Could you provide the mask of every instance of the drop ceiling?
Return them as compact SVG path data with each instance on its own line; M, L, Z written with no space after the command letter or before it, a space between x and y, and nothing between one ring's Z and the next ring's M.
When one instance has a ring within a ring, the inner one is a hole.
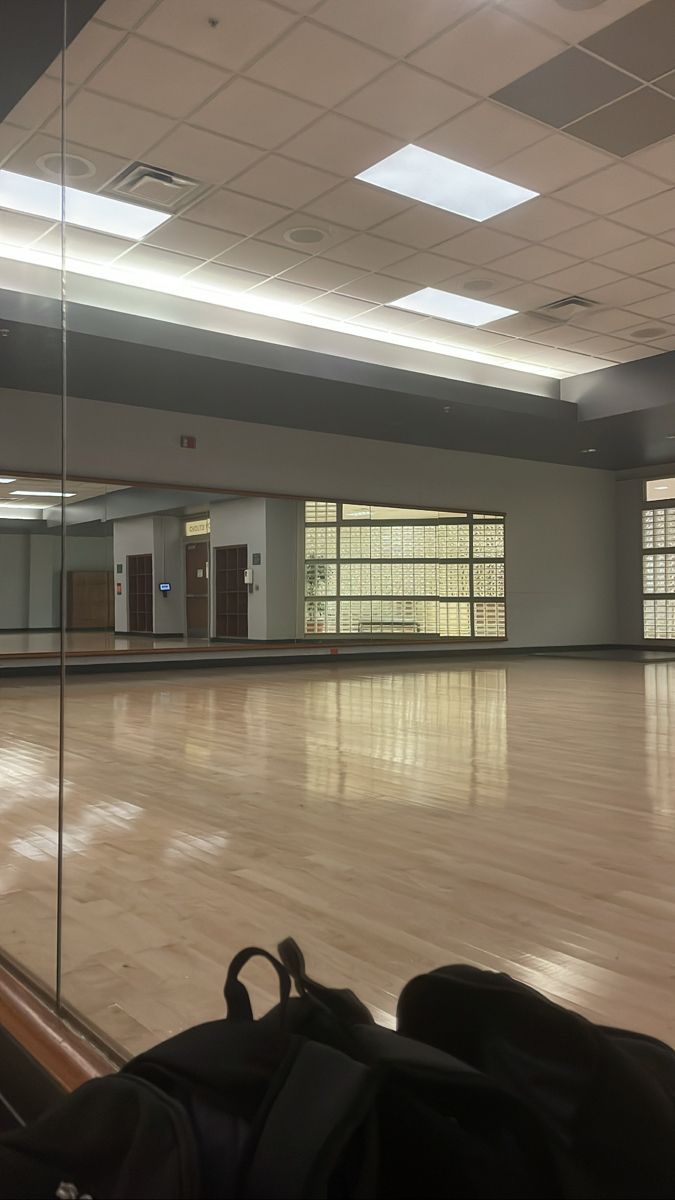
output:
M247 308L261 317L251 336L274 342L281 323L295 322L294 344L310 346L317 327L339 352L400 367L400 348L410 351L409 368L453 376L465 357L503 368L504 387L512 386L513 368L561 379L675 350L675 3L671 0L608 0L581 8L547 0L202 0L105 0L66 52L68 149L78 189L100 191L137 161L196 181L168 221L141 242L70 228L66 254L87 264L90 277L150 272L155 293L177 294L184 324L200 324L190 287L218 289L234 315ZM395 195L353 178L410 142L540 193L539 197L481 223ZM46 179L59 149L59 63L54 60L0 124L0 167ZM404 296L429 286L517 311L478 330L392 306ZM4 212L1 219L0 287L14 256L39 263L59 252L58 230L39 218ZM572 294L592 303L562 321L542 310ZM293 242L292 230L319 229L321 243ZM107 304L105 289L89 302Z

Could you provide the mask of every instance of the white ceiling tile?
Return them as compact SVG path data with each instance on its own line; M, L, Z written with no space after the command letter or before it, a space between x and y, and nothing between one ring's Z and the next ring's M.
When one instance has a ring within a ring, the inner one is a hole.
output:
M596 219L550 238L549 244L555 248L582 258L597 258L614 250L618 250L639 240L640 236L637 232L604 219ZM607 261L605 265L614 266L612 262Z
M374 303L389 303L410 293L410 282L396 280L375 274L370 274L354 280L336 289L341 294L345 294Z
M488 100L477 104L423 137L420 142L424 147L479 169L491 168L499 161L550 135L551 128L492 101ZM500 175L500 171L496 169L490 173Z
M129 269L171 276L182 276L195 267L197 262L195 258L165 250L161 248L145 244L140 244L133 247L117 260L115 265L123 269Z
M60 138L38 133L30 137L5 163L7 169L53 182L60 182ZM89 165L89 174L81 175L82 165L73 159L66 159L66 170L70 160L74 174L67 174L67 182L78 189L88 191L96 191L100 189L127 164L127 160L104 152L81 146L68 140L66 153L71 156L83 157ZM40 161L49 155L53 156L49 163L56 166L56 176L46 169Z
M83 89L78 91L67 107L66 120L69 139L84 146L89 146L133 159L142 157L147 149L168 133L173 123L169 118L140 109L115 99ZM60 117L51 119L45 130L58 136L60 131Z
M153 43L132 35L90 79L88 86L94 91L177 118L186 116L209 97L226 82L228 75L218 68L209 66L174 50Z
M379 74L389 65L391 60L380 53L325 29L302 21L249 69L248 75L257 81L277 87L312 102L329 106L335 105Z
M648 0L609 0L587 7L575 3L560 4L558 0L502 0L502 6L508 11L571 43L575 43L580 41L645 4Z
M523 248L529 244L524 240L482 224L435 247L435 253L446 254L468 263L477 264L485 263Z
M415 336L413 331L421 325L423 321L419 314L383 307L370 309L355 319L355 323L368 327L392 332L409 333Z
M0 163L4 160L18 148L25 140L27 136L27 131L17 126L13 126L5 122L0 125Z
M596 213L613 213L618 209L653 195L666 189L666 183L622 163L617 163L563 189L556 193L556 198L563 202L572 204Z
M156 0L104 0L103 4L97 11L96 15L98 20L102 20L118 28L128 30L133 28L146 14L151 7L155 4Z
M246 169L262 155L260 150L201 129L197 129L186 124L179 124L148 152L152 165L208 183L224 183Z
M656 234L675 229L675 189L670 189L655 196L623 209L615 214L615 220L632 228L638 229L649 234Z
M59 110L59 129L54 132L60 132L61 84L59 80L43 75L22 97L14 107L7 115L7 119L14 125L26 129L32 129L42 124L55 110ZM72 136L70 129L68 134Z
M283 149L287 156L334 172L340 175L352 177L401 148L401 141L335 113L328 113L288 142Z
M459 347L501 354L501 346L510 345L515 339L511 338L501 331L497 332L497 325L492 331L484 328L476 329L449 322L433 322L432 336L438 336L438 324L445 324L447 328L443 340ZM424 322L425 330L432 322ZM418 335L422 336L422 327L420 327Z
M537 313L519 313L512 316L499 319L484 326L486 330L494 331L507 336L532 338L536 332L543 331L550 334L554 325L551 321ZM584 335L579 331L579 338Z
M548 345L558 348L566 348L583 344L581 348L585 350L585 342L592 336L590 331L578 328L571 325L563 324L557 325L553 324L546 329L528 334L530 339Z
M164 248L177 251L203 259L209 259L222 253L241 240L241 234L213 228L179 218L174 218L149 235L144 244L154 244Z
M658 339L654 342L650 343L650 348L657 348L662 351L667 352L675 350L675 333L667 338Z
M667 264L675 262L675 247L665 242L650 238L646 238L627 246L604 255L597 260L602 263L625 274L641 274Z
M648 318L672 318L675 314L675 293L669 291L643 300L637 300L631 303L631 309L642 316Z
M249 238L219 256L218 261L235 268L253 272L266 276L274 276L296 266L303 261L304 255L287 248Z
M163 0L141 24L140 31L143 36L229 69L240 70L253 58L273 43L295 20L293 15L264 0L232 0L226 3L203 0ZM209 23L214 19L218 22L215 26Z
M615 357L615 352L619 350L630 348L630 343L622 339L603 334L583 341L581 348L582 353L604 357L611 359Z
M643 278L658 285L675 290L675 263L671 261L669 265L661 265L654 269L648 271L643 274Z
M1 227L0 240L6 244L23 246L31 243L51 229L55 223L37 217L0 210L0 217Z
M580 345L578 353L562 349L547 349L544 357L534 360L546 365L562 370L568 371L573 374L588 372L608 366L607 361L594 356L584 354L585 342Z
M65 234L66 256L92 263L110 263L135 244L131 241L89 230L66 226ZM38 249L57 254L61 254L61 226L56 226L39 241Z
M491 302L513 308L519 312L529 312L537 310L555 301L564 297L564 293L538 283L515 283L490 297Z
M316 20L334 29L380 49L396 57L405 57L416 48L465 16L481 4L483 0L454 0L451 6L444 0L371 0L326 0L315 14Z
M489 265L458 272L451 270L446 280L437 285L444 290L456 294L465 294L477 300L492 299L493 294L518 285L519 280L504 273L497 272ZM475 288L476 283L481 286Z
M620 282L622 278L619 272L613 271L595 262L581 262L574 265L546 275L542 280L544 284L567 293L580 294L585 294L591 290Z
M272 279L260 284L250 293L253 297L277 302L298 305L304 305L317 298L322 294L319 290L289 282L283 279Z
M591 290L587 293L590 299L617 307L631 306L658 295L664 290L660 286L642 279L626 277L625 279L598 287Z
M368 311L372 306L370 302L335 293L329 293L313 301L308 307L309 313L341 320L350 320Z
M608 156L589 146L562 133L556 133L501 161L493 173L510 181L542 193L555 191L563 186L610 164L611 160Z
M433 286L443 280L447 280L450 276L466 271L466 264L458 261L454 261L447 258L429 253L420 252L392 265L386 272L401 280L406 280L421 286Z
M321 4L324 0L277 0L283 7L299 14L306 14L311 12Z
M207 263L197 269L189 275L189 282L196 285L232 292L246 291L260 283L264 277L257 274L234 269L217 263Z
M255 234L282 219L286 215L283 208L263 201L246 197L226 189L220 189L188 210L189 220L247 235Z
M233 137L266 149L274 149L313 121L322 112L320 108L243 78L236 78L191 117L191 124Z
M306 285L326 291L331 291L357 277L361 272L355 267L332 262L317 255L284 272L284 278L292 282Z
M579 210L547 197L541 197L532 200L493 219L490 223L491 228L495 227L516 236L521 236L532 241L546 240L587 221L587 214Z
M258 234L260 240L284 246L290 244L292 248L297 248L308 255L325 253L328 249L353 236L355 231L350 228L341 226L333 222L329 223L307 212L297 212L286 215L280 220ZM323 231L324 237L320 242L295 245L289 236L292 231L303 227L309 227Z
M292 161L279 155L269 155L241 174L230 184L231 188L244 194L271 201L292 209L303 207L309 202L336 185L338 177L308 165Z
M361 234L331 248L326 253L326 257L336 261L373 271L387 266L408 256L410 251L400 244L367 234Z
M565 268L573 268L578 264L578 260L568 255L544 245L531 245L496 260L491 265L511 276L521 279L533 280Z
M80 85L95 70L120 42L124 36L123 32L97 20L90 20L68 47L66 53L66 79L69 84ZM60 52L54 60L47 74L60 80L62 64Z
M635 314L621 309L613 309L591 310L574 317L573 323L586 331L605 332L610 333L625 329L635 323Z
M342 221L352 229L364 230L411 206L410 200L358 180L350 180L308 204L307 210L329 221Z
M486 96L548 60L564 49L564 43L558 39L528 26L504 12L490 6L470 16L412 56L413 63L471 92Z
M629 162L638 168L663 178L671 183L675 183L675 138L670 138L655 144L630 156Z
M617 362L626 362L633 361L654 356L662 352L661 350L651 346L645 345L634 345L627 349L619 351L615 355Z
M414 206L377 226L376 234L398 240L417 249L426 249L438 243L446 241L450 238L475 226L474 222L424 204L415 204Z
M541 365L547 351L540 343L518 338L505 338L499 346L494 348L494 354L501 358L520 360L524 362L531 362L536 359Z
M420 136L472 104L473 98L441 81L402 63L398 63L340 106L342 113L398 137L421 144Z

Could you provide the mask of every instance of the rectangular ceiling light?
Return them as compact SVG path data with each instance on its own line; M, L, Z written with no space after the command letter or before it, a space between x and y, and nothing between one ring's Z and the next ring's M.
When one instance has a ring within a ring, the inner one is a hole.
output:
M16 478L12 477L0 476L0 484L8 484L16 482Z
M48 505L33 503L9 502L0 502L0 509L8 509L22 511L30 509L33 510L42 510L46 507L55 507L52 505Z
M12 496L37 497L45 497L70 498L74 497L77 493L65 493L58 491L45 491L23 490L13 490L11 493Z
M515 314L517 310L433 288L424 288L394 301L389 306L403 309L475 327L483 325Z
M410 198L480 222L488 219L536 197L539 193L499 178L413 144L409 144L356 176L357 179Z
M159 211L66 186L64 201L65 223L135 240L139 240L169 219L172 214ZM0 208L38 216L57 221L62 218L62 189L59 184L0 169Z

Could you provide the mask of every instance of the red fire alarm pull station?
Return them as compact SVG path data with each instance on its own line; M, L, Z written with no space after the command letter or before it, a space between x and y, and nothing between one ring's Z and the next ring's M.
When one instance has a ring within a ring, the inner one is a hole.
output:
M182 448L196 449L197 445L197 440L195 436L189 435L181 435L180 442L181 449Z

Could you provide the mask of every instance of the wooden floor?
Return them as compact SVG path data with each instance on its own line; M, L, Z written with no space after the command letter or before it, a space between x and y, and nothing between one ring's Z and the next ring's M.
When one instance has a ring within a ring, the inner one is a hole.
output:
M455 959L505 970L594 1018L675 1039L675 664L509 658L501 661L331 665L75 678L68 683L63 967L65 999L110 1040L132 1052L196 1020L220 1014L224 968L235 949L252 942L270 946L292 933L306 949L310 970L327 982L355 987L383 1020L391 1020L399 988L411 974ZM55 945L57 704L52 680L9 680L0 686L0 944L42 979L53 979ZM271 995L271 978L257 969L252 976L259 1003Z

